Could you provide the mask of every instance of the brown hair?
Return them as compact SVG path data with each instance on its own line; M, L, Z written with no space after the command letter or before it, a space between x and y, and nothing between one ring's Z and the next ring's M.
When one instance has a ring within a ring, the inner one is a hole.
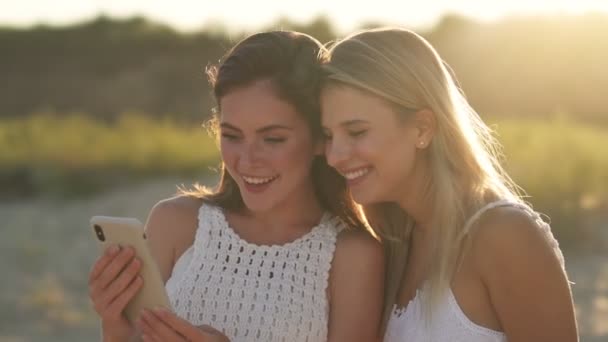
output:
M275 31L254 34L246 38L234 46L226 55L220 64L207 68L207 74L212 87L217 106L214 117L207 125L216 136L221 98L235 89L244 87L260 80L269 80L278 97L291 104L309 125L314 140L322 139L320 119L319 95L321 82L321 60L325 52L323 45L311 36L297 32L285 31ZM358 206L351 200L344 178L328 165L324 156L317 156L313 162L311 174L317 198L324 209L339 217L351 227L365 229ZM237 184L227 171L222 162L221 169L221 177L216 189L212 191L197 184L194 191L182 191L182 193L200 198L207 203L234 210L242 208L244 204Z

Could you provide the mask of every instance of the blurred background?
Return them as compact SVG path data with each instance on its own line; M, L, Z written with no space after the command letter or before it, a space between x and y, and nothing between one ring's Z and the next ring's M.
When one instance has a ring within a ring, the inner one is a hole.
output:
M213 184L219 155L215 143L201 126L214 106L203 68L218 61L227 50L247 34L267 29L292 29L308 33L326 43L355 30L389 24L410 28L428 38L454 70L470 102L493 128L504 147L504 163L517 183L527 190L529 202L551 220L553 230L564 251L573 288L582 341L608 341L608 0L412 1L375 1L370 5L348 1L233 1L204 3L199 1L18 1L0 1L0 263L0 341L81 341L98 339L98 324L87 297L87 275L97 251L88 226L89 217L98 214L138 217L143 222L155 201L175 194L178 184Z

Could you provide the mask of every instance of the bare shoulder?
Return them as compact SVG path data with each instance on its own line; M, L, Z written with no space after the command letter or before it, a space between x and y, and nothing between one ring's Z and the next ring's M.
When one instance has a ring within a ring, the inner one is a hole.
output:
M526 341L575 341L577 332L571 293L561 255L546 225L535 216L523 209L512 207L501 207L492 209L482 215L471 232L471 250L476 271L487 289L497 318L509 340Z
M373 236L367 232L347 229L345 229L337 236L335 256L336 260L344 258L351 260L356 259L369 259L369 262L379 263L383 263L384 256L382 246Z
M384 275L384 254L382 244L368 233L363 231L350 230L346 229L338 235L332 265L330 279L332 283L356 281L363 279L373 281Z
M164 199L155 204L151 211L161 215L169 215L171 216L176 215L180 216L184 215L186 216L190 216L194 213L198 213L198 210L202 204L202 200L191 196L182 195L178 195L170 198Z
M561 253L557 247L556 243L547 227L534 216L522 209L514 207L499 207L486 212L477 223L472 231L472 243L471 250L476 271L491 293L505 293L519 290L523 293L532 294L543 288L548 296L547 288L558 285L563 289L568 288L567 277L564 267ZM541 298L541 294L537 294L537 298Z
M198 210L202 204L202 200L188 196L177 196L159 201L151 210L146 223L146 233L149 245L165 280L169 277L173 266L176 260L188 247L192 245L198 225Z
M147 223L147 228L158 230L170 230L168 229L162 229L163 227L168 228L166 224L170 222L170 226L180 225L181 226L187 227L197 220L198 216L198 210L202 204L202 200L188 196L178 196L170 198L164 199L154 205L150 212Z
M492 209L482 215L471 231L473 251L478 261L483 262L484 260L489 262L496 259L515 260L525 257L547 257L554 256L558 258L555 248L553 238L549 233L536 218L521 208L506 206Z

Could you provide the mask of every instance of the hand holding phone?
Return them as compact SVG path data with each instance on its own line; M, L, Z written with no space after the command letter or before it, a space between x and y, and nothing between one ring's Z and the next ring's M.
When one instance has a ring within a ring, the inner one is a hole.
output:
M124 313L128 320L133 324L143 309L151 309L159 307L170 309L170 304L160 272L148 248L143 225L137 219L131 218L100 216L94 216L90 222L93 233L99 244L103 253L112 246L131 247L134 252L135 261L130 262L121 272L134 272L133 267L139 267L139 276L144 280L139 289L125 307ZM130 252L126 250L116 254L116 258L122 258L126 264ZM113 284L108 286L123 287L125 291L129 291L128 286L137 285L133 283L129 284ZM116 278L110 280L117 282L125 282L124 278L120 280L120 274L116 274Z

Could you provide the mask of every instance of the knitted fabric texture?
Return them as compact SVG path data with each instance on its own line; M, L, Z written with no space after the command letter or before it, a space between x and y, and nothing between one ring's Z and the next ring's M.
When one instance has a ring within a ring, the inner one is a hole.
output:
M342 221L326 213L321 222L305 235L284 245L258 245L242 240L229 225L221 208L204 204L199 210L199 224L189 260L184 272L166 286L174 312L194 325L209 325L223 332L233 342L247 341L314 342L327 340L329 305L327 295L328 280L338 232L343 228Z

